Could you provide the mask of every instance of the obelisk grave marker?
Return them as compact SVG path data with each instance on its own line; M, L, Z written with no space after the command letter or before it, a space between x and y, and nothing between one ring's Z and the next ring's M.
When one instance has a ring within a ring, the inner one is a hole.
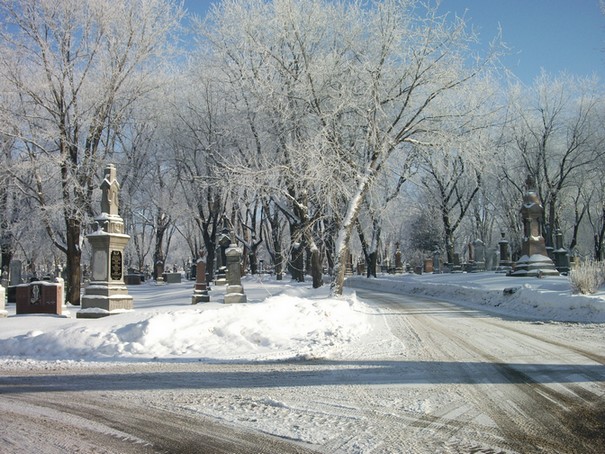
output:
M124 233L124 223L118 212L118 195L120 186L116 178L116 168L112 163L105 167L103 180L100 186L102 191L101 214L95 218L96 231L86 236L92 247L91 268L91 282L85 289L81 301L81 309L77 314L77 318L97 318L133 309L133 298L128 293L127 287L124 282L123 251L130 237Z

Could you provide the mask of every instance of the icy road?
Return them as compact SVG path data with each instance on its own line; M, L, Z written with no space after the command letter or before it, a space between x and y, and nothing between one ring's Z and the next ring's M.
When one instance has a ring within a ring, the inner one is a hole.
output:
M180 361L62 364L2 371L0 382L0 450L4 453L94 453L219 453L286 453L291 452L362 453L605 453L605 337L602 324L571 324L513 320L450 303L393 294L359 291L358 298L369 303L390 345L373 345L337 360L306 359L298 361L247 363L208 363Z

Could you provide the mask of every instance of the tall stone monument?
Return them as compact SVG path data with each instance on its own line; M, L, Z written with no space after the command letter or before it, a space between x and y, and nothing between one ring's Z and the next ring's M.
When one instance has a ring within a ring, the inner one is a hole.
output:
M557 275L559 274L547 253L544 236L542 236L543 220L543 215L544 211L535 188L534 180L529 176L526 181L526 192L524 196L521 212L524 230L522 245L522 255L514 265L514 270L511 275L514 276L539 276Z
M90 284L86 287L81 300L81 309L77 314L77 318L98 318L122 311L133 309L133 298L128 293L128 289L124 282L124 274L123 251L130 237L124 233L124 223L118 212L118 195L120 186L116 178L116 168L112 163L105 168L103 181L100 186L102 191L101 214L95 218L96 231L86 236L92 248Z

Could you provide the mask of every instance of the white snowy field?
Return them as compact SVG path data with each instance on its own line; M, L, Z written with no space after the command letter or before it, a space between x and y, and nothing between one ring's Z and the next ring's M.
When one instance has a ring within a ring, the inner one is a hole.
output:
M605 323L605 290L593 296L572 295L567 277L529 278L515 278L493 273L383 276L373 280L358 276L350 277L346 295L337 299L328 298L328 285L318 290L311 289L311 283L296 283L249 276L243 280L249 303L237 305L222 305L224 288L212 286L210 303L190 305L194 282L157 286L151 283L129 287L129 292L134 298L135 310L99 319L76 319L77 307L66 307L63 316L43 315L15 315L15 305L7 305L8 317L0 320L0 364L11 365L41 361L92 362L174 359L210 362L261 361L313 358L337 359L355 357L369 357L372 346L385 354L393 340L384 338L374 309L358 299L354 288L429 296L518 318L562 322Z

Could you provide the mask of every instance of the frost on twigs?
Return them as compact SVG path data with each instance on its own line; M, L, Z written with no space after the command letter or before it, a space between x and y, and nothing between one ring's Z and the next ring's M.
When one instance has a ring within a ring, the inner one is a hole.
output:
M595 294L605 283L605 262L591 261L581 263L571 271L569 276L572 289L573 294Z

